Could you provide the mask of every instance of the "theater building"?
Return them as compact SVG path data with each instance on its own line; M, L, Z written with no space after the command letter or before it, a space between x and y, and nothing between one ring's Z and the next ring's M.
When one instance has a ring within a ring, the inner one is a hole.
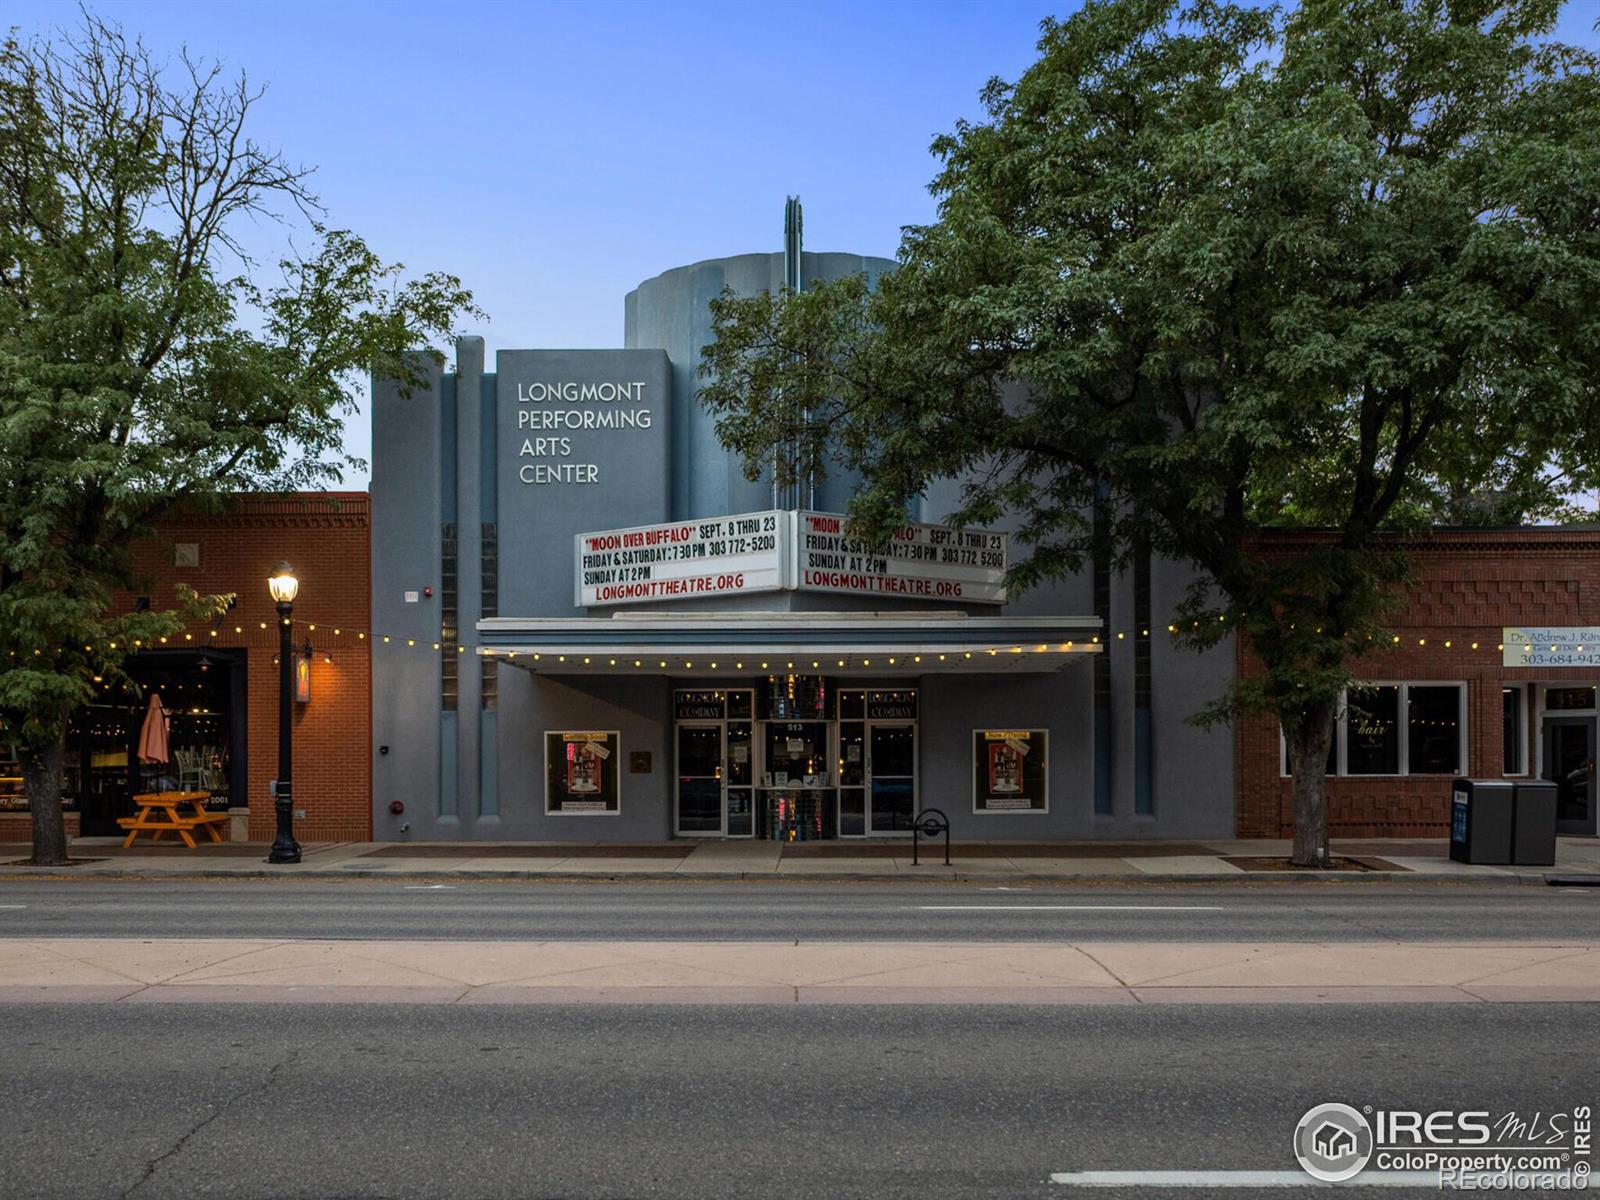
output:
M952 530L941 523L955 505L955 484L929 492L886 554L850 541L841 523L855 481L837 473L783 493L768 479L749 481L695 400L695 366L711 334L708 301L727 287L742 295L892 267L890 260L802 251L793 209L785 251L705 261L654 276L625 297L623 348L502 350L487 363L481 338L461 338L446 368L426 367L426 387L405 397L391 380L374 382L372 483L373 829L375 838L635 842L684 838L906 838L917 810L941 809L958 839L1231 836L1234 826L1233 739L1184 723L1234 669L1231 645L1198 657L1151 635L1151 613L1171 611L1190 576L1171 564L1142 562L1124 578L1086 576L1010 597L1002 580L1013 550L1008 528Z

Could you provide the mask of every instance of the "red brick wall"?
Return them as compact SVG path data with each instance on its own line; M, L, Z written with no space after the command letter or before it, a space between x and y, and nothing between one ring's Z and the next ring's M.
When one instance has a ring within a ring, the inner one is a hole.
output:
M32 844L32 818L29 812L0 812L0 845L11 844ZM72 838L78 836L79 828L79 814L73 810L64 814L64 821L67 837Z
M168 644L247 648L248 730L246 775L251 840L271 840L275 820L266 783L276 775L278 723L277 617L266 583L272 567L285 559L294 566L301 585L294 611L296 645L309 637L314 649L310 702L294 706L294 805L308 814L294 825L300 841L367 840L371 837L371 677L369 644L360 637L370 621L370 503L366 492L239 496L222 516L178 516L163 522L155 539L140 547L134 562L155 608L172 605L174 584L184 582L203 594L234 593L238 601L213 637L210 622L194 624ZM176 544L198 543L199 567L174 567Z
M1443 532L1408 542L1416 578L1391 623L1401 642L1357 659L1351 667L1358 678L1404 681L1464 681L1467 687L1467 769L1472 777L1502 777L1502 684L1520 682L1600 682L1600 672L1592 668L1502 668L1499 646L1504 626L1600 626L1600 531L1532 530ZM1450 776L1328 779L1330 835L1350 837L1447 836ZM1267 716L1240 720L1236 725L1237 827L1240 836L1288 837L1292 827L1290 781L1282 776L1278 722ZM1260 673L1260 664L1241 640L1237 669L1245 679ZM1535 730L1530 713L1526 762L1533 763ZM1275 540L1291 547L1292 534Z

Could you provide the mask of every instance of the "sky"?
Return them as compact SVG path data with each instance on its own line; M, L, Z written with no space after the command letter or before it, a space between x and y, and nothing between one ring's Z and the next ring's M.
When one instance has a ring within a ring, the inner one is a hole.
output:
M416 271L445 270L460 276L489 318L465 331L484 335L491 364L498 348L622 346L624 294L663 270L708 258L782 248L784 198L802 197L807 249L893 256L902 226L932 218L930 139L980 111L977 92L993 74L1013 78L1029 64L1048 3L1001 0L692 3L669 0L474 3L124 0L105 0L94 8L166 58L180 49L223 60L269 87L255 114L256 139L318 169L313 181L333 226L353 229L381 255ZM12 0L1 22L28 34L77 23L75 2ZM371 437L364 412L347 422L346 446L365 458ZM346 486L365 487L365 473L353 473ZM261 246L282 235L263 229Z
M803 198L807 249L894 256L901 227L933 218L931 138L981 113L977 92L992 75L1013 80L1033 60L1040 19L1076 9L1078 0L945 0L596 0L421 3L416 0L99 0L94 9L168 59L181 49L223 61L269 89L255 111L255 138L318 170L313 180L332 227L356 230L384 259L459 275L489 318L462 331L484 335L491 364L498 348L621 347L624 294L660 271L707 258L781 249L784 197ZM9 0L0 26L16 25L25 36L78 23L77 0ZM1600 0L1572 0L1557 36L1594 47ZM347 421L346 446L366 458L371 434L364 410ZM245 240L270 252L282 232L268 227ZM364 488L366 473L353 472L345 485Z

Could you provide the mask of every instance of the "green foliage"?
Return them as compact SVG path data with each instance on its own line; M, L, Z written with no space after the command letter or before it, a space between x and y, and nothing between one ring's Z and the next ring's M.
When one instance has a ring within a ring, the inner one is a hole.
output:
M165 70L117 28L88 15L79 34L60 42L6 40L0 48L0 723L32 747L58 742L68 715L100 681L115 681L134 639L151 642L186 619L218 610L226 598L179 595L153 613L113 614L113 592L133 586L129 547L174 505L213 506L225 492L315 487L337 477L343 462L341 415L353 408L353 388L369 370L410 379L406 350L442 338L472 301L457 279L438 273L407 280L401 266L385 264L352 232L324 228L305 171L251 140L251 110L260 93L184 56L175 70ZM268 282L235 237L242 223L274 221L307 229L309 252L285 254Z
M959 523L1013 515L1032 554L1012 572L1018 587L1078 569L1092 553L1091 504L1103 492L1116 557L1142 546L1201 566L1211 583L1192 591L1174 618L1181 636L1201 648L1240 628L1266 668L1205 715L1263 708L1278 715L1291 739L1328 725L1351 658L1375 645L1406 565L1383 534L1433 524L1559 518L1600 462L1600 97L1592 54L1548 42L1559 0L1308 0L1288 9L1166 0L1090 0L1075 17L1043 23L1038 61L1014 83L990 82L985 117L936 140L938 221L905 230L898 269L870 293L861 281L817 285L805 295L718 300L703 393L724 437L756 471L780 444L819 464L833 454L867 481L851 515L879 539L931 479L956 476L966 483ZM1326 531L1298 553L1264 552L1252 534L1284 527Z

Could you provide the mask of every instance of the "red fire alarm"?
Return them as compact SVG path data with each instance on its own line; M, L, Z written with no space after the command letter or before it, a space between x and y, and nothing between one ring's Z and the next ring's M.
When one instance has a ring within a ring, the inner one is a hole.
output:
M398 800L390 801L389 808L390 814L397 815L401 815L405 811L405 807L402 801Z
M427 586L422 589L423 598L431 598L433 595L433 590L431 586Z

